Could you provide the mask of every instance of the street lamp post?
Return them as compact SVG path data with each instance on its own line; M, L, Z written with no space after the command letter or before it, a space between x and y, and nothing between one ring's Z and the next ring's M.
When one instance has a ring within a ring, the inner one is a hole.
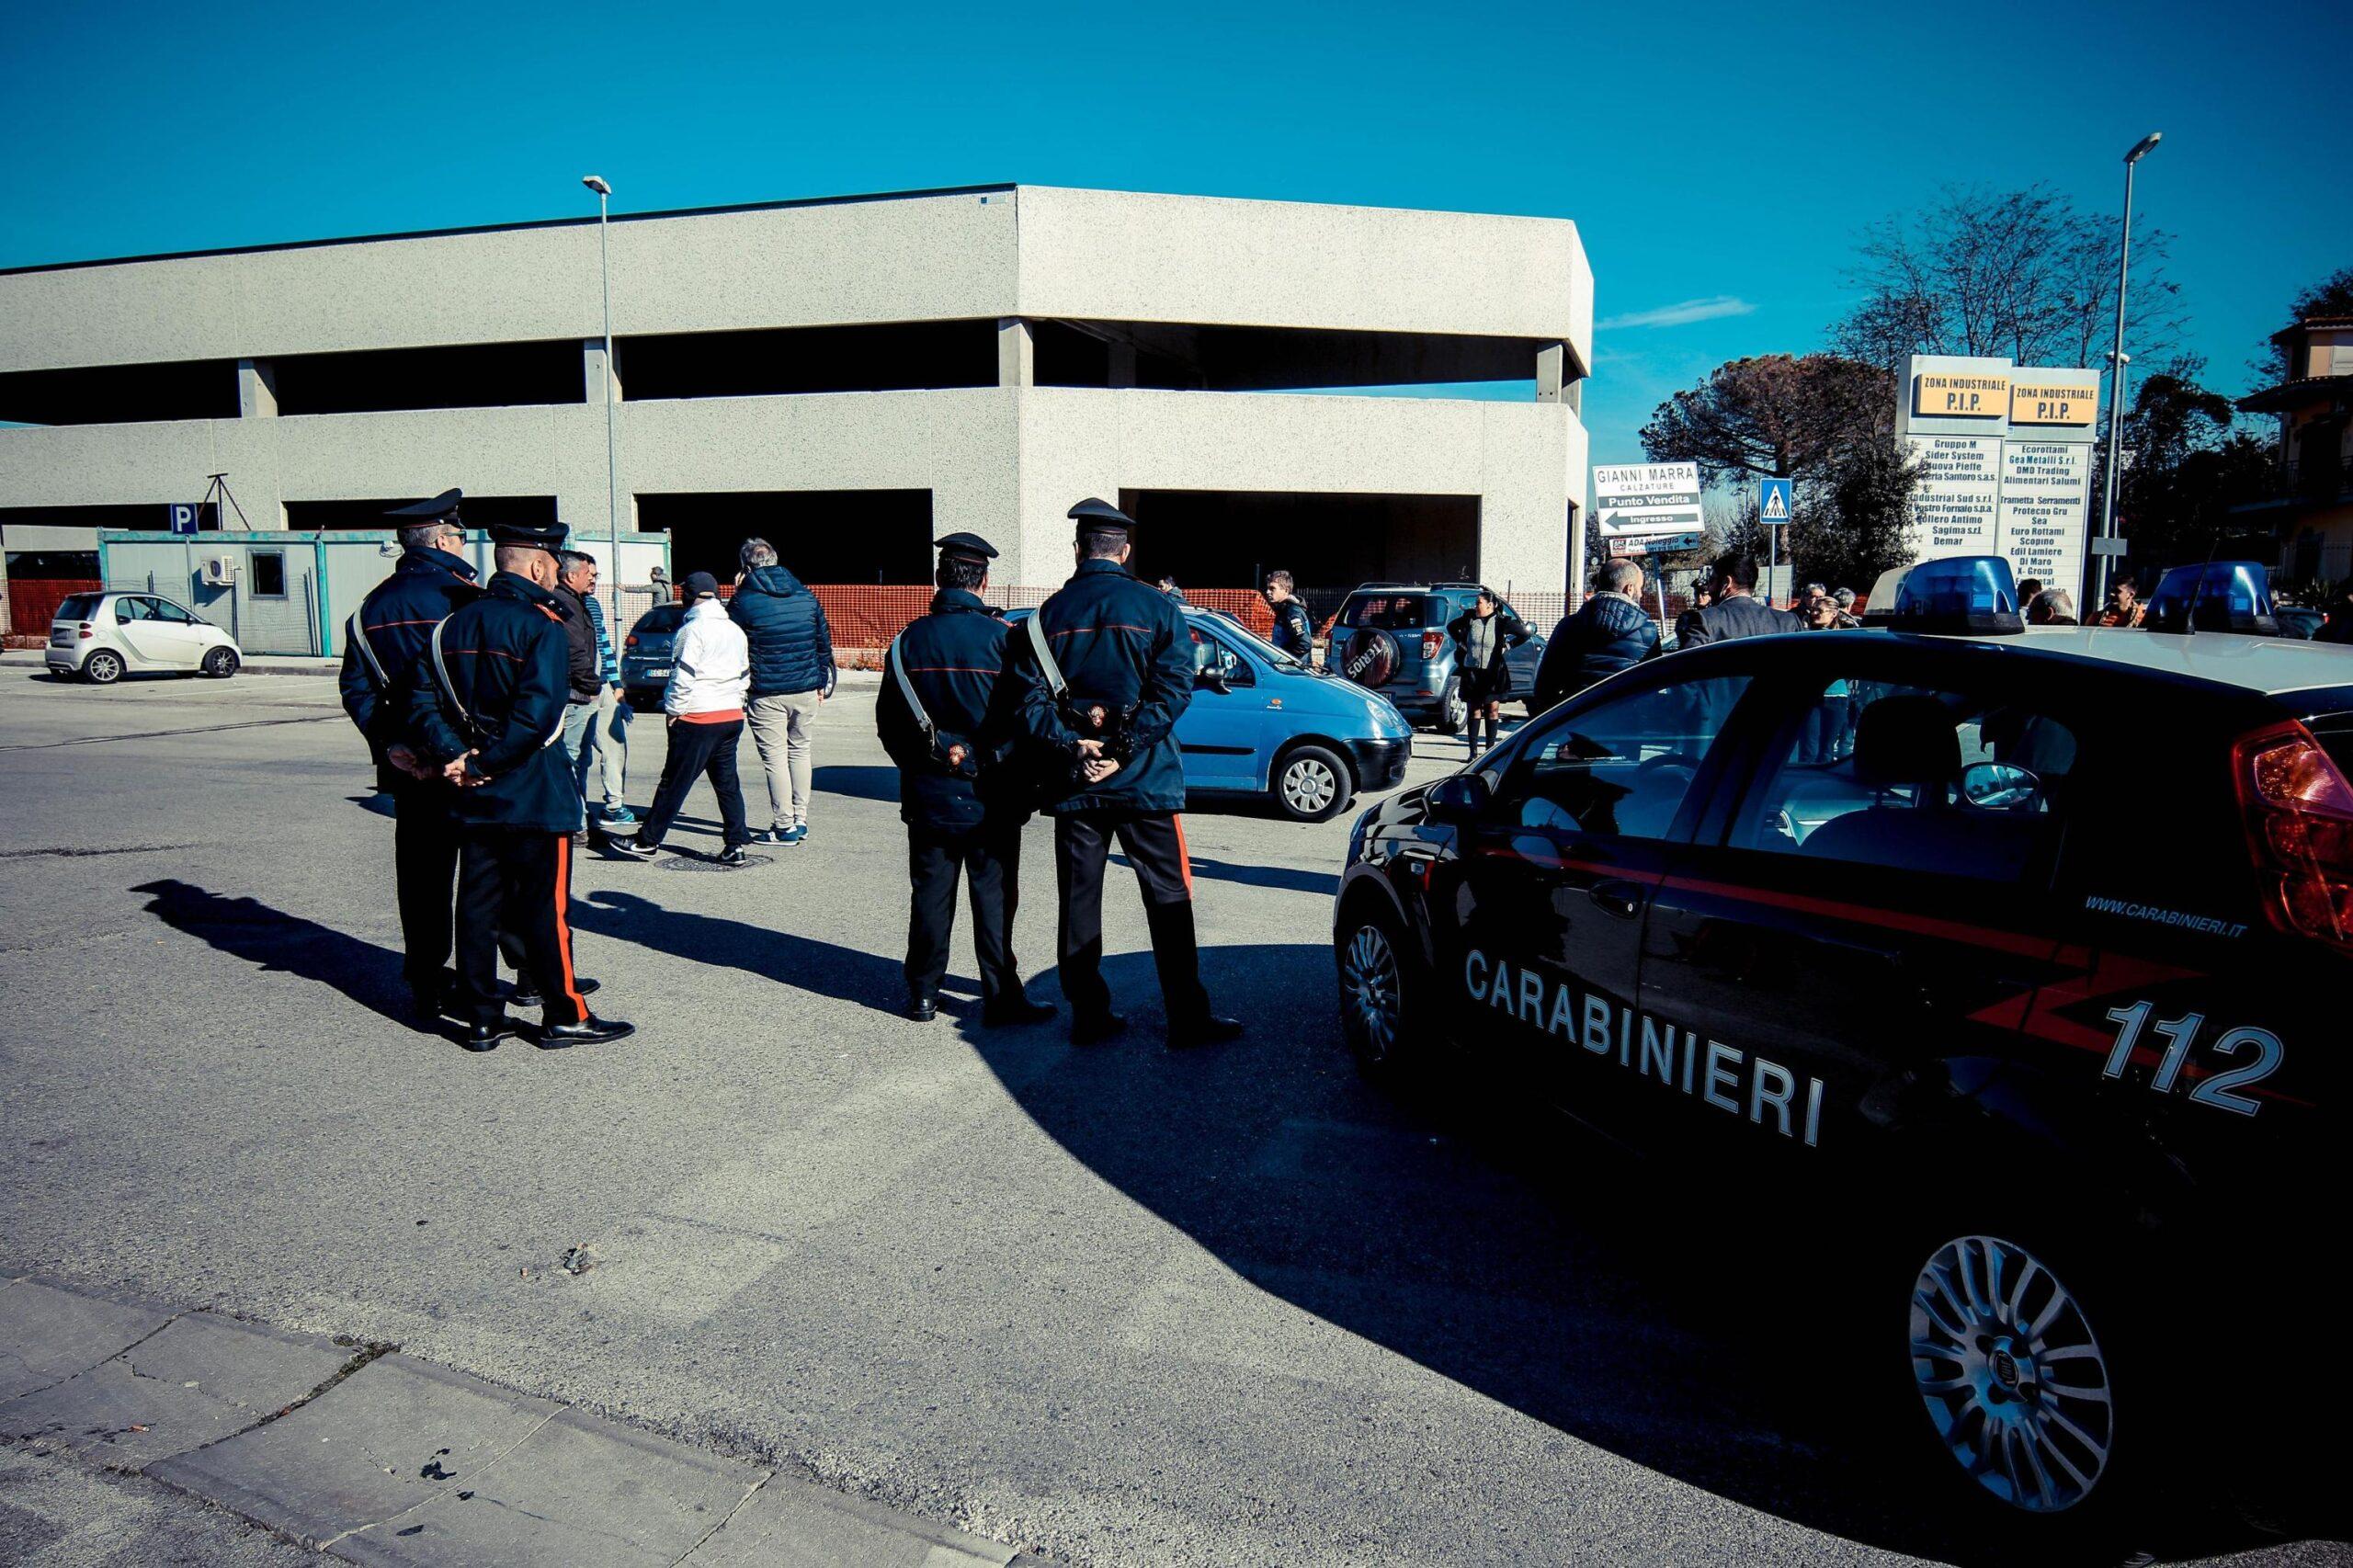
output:
M2123 348L2134 172L2139 162L2160 142L2162 133L2151 132L2125 153L2126 183L2121 233L2114 347L2110 358L2112 365L2109 449L2107 458L2100 536L2104 542L2116 538L2115 506L2119 480L2121 425L2125 405L2128 358ZM2103 551L2099 554L2096 595L2090 597L2090 604L2105 608L2112 556Z
M610 560L608 632L618 649L621 635L619 597L620 575L617 452L608 239L608 202L612 188L603 177L593 174L584 176L582 183L597 195L599 205L599 250L603 308L603 394L608 443L608 534Z

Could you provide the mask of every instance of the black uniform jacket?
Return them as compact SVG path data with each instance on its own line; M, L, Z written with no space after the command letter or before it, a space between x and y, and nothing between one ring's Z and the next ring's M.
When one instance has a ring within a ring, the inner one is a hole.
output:
M1007 639L1006 677L1012 681L1022 731L1047 754L1046 810L1055 815L1098 809L1153 814L1180 812L1185 804L1185 783L1173 728L1193 698L1193 644L1181 608L1154 587L1133 579L1118 561L1097 558L1082 562L1066 585L1047 600L1036 614L1073 696L1117 710L1134 709L1128 729L1132 754L1100 785L1087 786L1065 774L1080 734L1066 722L1033 652L1027 628L1016 628Z
M1805 628L1802 617L1775 608L1750 595L1730 595L1678 622L1678 649L1746 637L1799 631Z
M901 817L911 826L948 835L985 827L1016 826L1027 817L1035 781L1013 756L1017 733L1011 682L1003 679L1008 630L1002 619L976 596L961 589L940 589L926 614L911 623L899 638L900 658L908 680L939 735L936 745L928 740L887 667L875 710L878 734L901 774ZM978 761L978 777L959 774L944 758L949 746L961 743Z
M426 657L427 640L433 626L483 593L471 562L437 549L406 549L389 577L366 595L358 612L360 628L390 683L381 689L358 648L347 637L339 680L343 707L368 742L378 768L380 788L390 790L417 788L417 781L385 762L386 748L407 736L407 710L411 687Z
M567 700L568 642L564 624L568 605L515 573L494 574L485 595L450 615L441 632L441 648L456 705L442 691L427 653L413 688L410 709L411 743L426 761L438 765L472 750L467 772L488 782L454 789L454 812L463 822L556 833L574 833L583 826L582 801L560 747L550 744L560 735Z

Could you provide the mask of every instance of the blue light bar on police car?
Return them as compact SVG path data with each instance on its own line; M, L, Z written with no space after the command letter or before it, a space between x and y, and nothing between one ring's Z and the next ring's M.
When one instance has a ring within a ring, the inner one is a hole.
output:
M1905 573L1896 590L1893 610L1883 623L1896 630L1927 632L2000 634L2024 631L2015 583L2008 562L2002 556L1952 557L1921 562Z
M2148 630L2177 633L2197 631L2277 635L2278 629L2267 567L2249 561L2217 561L2175 568L2165 573L2151 598L2144 623Z

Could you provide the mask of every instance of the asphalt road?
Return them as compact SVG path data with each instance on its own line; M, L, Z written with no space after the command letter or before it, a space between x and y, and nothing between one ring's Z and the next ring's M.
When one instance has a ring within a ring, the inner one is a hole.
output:
M1857 1390L1772 1223L1485 1100L1398 1103L1360 1085L1336 1036L1328 918L1347 822L1302 828L1243 812L1188 817L1206 975L1221 1006L1252 1021L1247 1040L1201 1055L1165 1052L1138 897L1114 882L1107 967L1140 1028L1119 1045L1078 1052L1054 1028L982 1030L961 932L949 1017L921 1027L895 1017L906 894L892 776L871 732L872 687L849 687L822 712L812 839L743 872L581 859L574 876L578 963L639 1036L604 1049L471 1056L403 1021L386 820L329 682L287 676L85 688L0 665L0 1262L89 1285L401 1345L415 1353L1084 1564L1833 1561L1986 1554L1895 1462L1902 1442ZM1050 832L1030 828L1018 944L1040 995L1053 997ZM2333 1543L2272 1547L2204 1518L2149 1544L2171 1556L2255 1547L2271 1561L2337 1559ZM631 795L642 807L659 769L659 722L640 722ZM675 847L715 849L715 811L699 792ZM1415 781L1460 759L1460 743L1427 742Z

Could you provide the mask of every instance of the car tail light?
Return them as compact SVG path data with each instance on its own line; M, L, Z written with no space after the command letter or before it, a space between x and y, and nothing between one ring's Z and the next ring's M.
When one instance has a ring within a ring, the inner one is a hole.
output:
M632 648L639 645L640 640L636 634L632 633L626 636L624 646Z
M88 639L94 636L94 629L91 623L85 622L78 625L77 639Z
M2268 921L2281 931L2325 941L2353 954L2353 785L2304 726L2291 722L2245 736L2234 747L2234 781L2245 818L2250 851L2264 883L2264 910Z
M1444 633L1438 631L1426 631L1422 638L1421 657L1425 660L1431 660L1438 657L1444 644Z

